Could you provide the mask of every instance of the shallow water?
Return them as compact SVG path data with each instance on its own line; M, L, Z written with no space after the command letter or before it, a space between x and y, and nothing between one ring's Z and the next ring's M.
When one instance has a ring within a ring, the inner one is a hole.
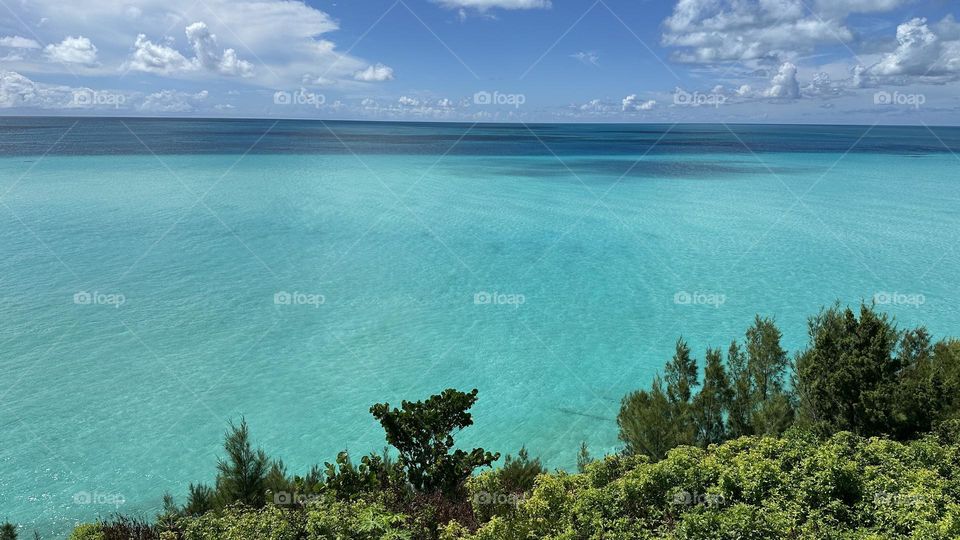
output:
M902 325L926 324L936 336L960 334L958 175L960 130L943 128L732 126L496 126L241 121L6 119L0 121L0 417L0 516L46 533L65 534L73 523L113 512L152 515L166 490L182 498L190 481L210 480L227 421L245 415L258 442L298 472L347 448L358 454L381 448L385 440L367 409L375 402L423 398L447 387L480 389L474 426L461 433L462 443L510 453L524 445L551 467L571 467L581 440L596 454L617 450L615 414L624 393L648 385L682 334L697 353L740 337L756 312L776 317L791 352L805 343L806 318L825 304L878 298Z

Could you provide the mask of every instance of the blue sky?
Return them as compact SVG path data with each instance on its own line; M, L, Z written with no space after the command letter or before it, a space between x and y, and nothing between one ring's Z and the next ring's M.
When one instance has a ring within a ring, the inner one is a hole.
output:
M196 116L458 121L591 122L788 122L956 124L960 121L960 25L955 18L956 3L937 0L391 0L320 1L262 0L93 0L71 3L54 0L0 0L0 114Z

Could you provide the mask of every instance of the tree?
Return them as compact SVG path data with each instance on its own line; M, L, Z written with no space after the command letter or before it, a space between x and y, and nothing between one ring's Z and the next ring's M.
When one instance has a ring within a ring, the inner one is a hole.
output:
M781 346L782 334L772 318L762 318L756 314L754 323L746 332L747 370L750 376L751 392L751 429L752 433L775 435L783 432L792 422L794 414L791 400L784 387L784 381L790 365L788 354Z
M539 457L531 459L525 447L521 447L516 458L508 454L505 459L503 467L498 471L504 490L510 493L526 493L533 489L536 477L547 472L542 465Z
M752 421L753 393L750 373L748 369L746 356L734 339L728 350L727 363L730 369L731 397L727 420L729 437L734 438L753 434Z
M578 472L582 473L586 471L588 465L594 461L593 457L591 455L586 441L582 441L577 456L577 468Z
M693 419L696 426L696 441L698 445L706 447L710 444L720 443L727 439L727 431L725 423L725 417L728 413L733 394L726 371L724 367L722 354L719 349L708 349L705 358L706 363L703 387L692 403Z
M439 492L448 497L457 498L462 496L464 483L477 468L490 465L500 457L479 447L467 452L460 450L450 451L454 446L454 433L473 424L472 416L468 411L476 402L478 390L474 389L469 394L448 388L440 394L432 396L425 401L411 402L403 401L400 408L391 409L388 403L380 403L372 406L370 412L381 424L385 431L387 442L398 450L400 462L406 472L408 480L416 490L425 493Z
M893 354L899 339L899 332L885 314L878 314L872 306L861 305L859 317L849 308L842 309L836 305L809 319L810 346L797 358L796 383L801 401L800 412L804 422L832 432L847 430L866 436L892 433L895 422L893 397L896 392L897 377L902 361Z
M240 425L236 426L231 422L229 430L226 435L224 446L227 456L226 460L220 459L217 466L218 472L216 483L217 498L222 505L241 503L256 508L264 507L266 494L266 480L272 464L263 449L253 449L250 441L248 425L242 418Z
M8 522L4 522L0 527L0 540L17 540L18 536L16 530L16 526Z
M693 390L698 384L698 368L696 360L691 357L690 349L681 337L676 343L674 355L666 367L665 375L667 386L667 394L670 401L675 404L686 404L690 402Z
M381 494L388 492L396 493L406 489L406 481L402 468L393 459L385 447L381 455L372 452L368 455L362 456L359 464L354 465L347 451L340 452L337 456L335 463L325 463L325 473L324 486L340 500L354 500L370 494Z
M748 368L752 381L755 396L754 403L762 403L777 393L782 392L785 374L789 364L787 352L782 348L780 342L782 335L772 319L756 315L754 323L746 332L746 348Z
M188 489L188 496L187 501L183 508L182 513L189 516L201 515L216 508L216 492L212 488L205 484L196 484L190 483Z
M681 436L684 426L678 425L675 416L675 408L664 391L661 379L658 375L654 380L650 391L640 390L631 393L623 398L617 420L619 428L619 439L625 443L625 453L646 455L655 460L663 459L669 450L681 444Z

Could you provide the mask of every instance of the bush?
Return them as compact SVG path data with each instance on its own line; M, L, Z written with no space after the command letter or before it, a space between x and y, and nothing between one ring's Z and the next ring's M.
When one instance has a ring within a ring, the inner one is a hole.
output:
M796 429L780 437L746 437L707 448L681 447L670 451L666 458L656 463L641 457L610 457L587 466L585 474L547 474L540 476L530 497L521 502L514 513L493 518L473 534L462 534L462 539L479 540L604 538L649 539L888 538L946 539L960 537L960 448L955 444L945 444L933 436L907 443L840 433L824 441Z
M183 528L183 540L298 540L303 538L305 515L299 510L285 510L275 506L268 506L257 510L239 506L232 506L221 511L211 512L195 518L185 518L179 523Z
M68 540L104 540L102 528L100 524L80 524L75 527Z
M533 489L536 478L546 472L538 458L531 459L525 448L521 448L516 459L508 454L502 468L486 471L468 480L468 490L473 513L480 523L488 522L493 516L502 516L512 513L523 498Z

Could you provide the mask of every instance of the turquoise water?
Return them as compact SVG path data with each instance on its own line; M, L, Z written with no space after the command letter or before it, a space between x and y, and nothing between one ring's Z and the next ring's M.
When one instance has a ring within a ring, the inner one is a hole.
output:
M844 153L868 128L685 127L654 148L666 127L540 127L536 141L521 127L337 124L335 141L318 126L282 125L251 153L242 154L273 122L237 124L251 137L218 145L231 123L130 123L156 155L138 148L123 125L83 125L54 145L73 120L45 120L40 129L24 120L0 120L0 429L0 516L45 533L64 534L74 522L120 512L150 516L166 490L182 498L190 481L210 481L227 421L245 415L259 444L298 472L347 448L360 454L384 446L383 434L367 411L374 402L420 399L447 387L480 389L474 426L460 434L463 443L511 453L524 444L550 467L570 467L582 440L597 454L617 450L615 414L624 393L648 384L682 334L698 353L740 336L756 312L776 317L791 352L805 343L805 319L822 305L899 293L885 307L903 325L925 323L936 336L960 334L958 176L957 133L875 128L855 151ZM502 303L476 304L475 294L497 292ZM283 292L298 293L289 304L274 302Z

